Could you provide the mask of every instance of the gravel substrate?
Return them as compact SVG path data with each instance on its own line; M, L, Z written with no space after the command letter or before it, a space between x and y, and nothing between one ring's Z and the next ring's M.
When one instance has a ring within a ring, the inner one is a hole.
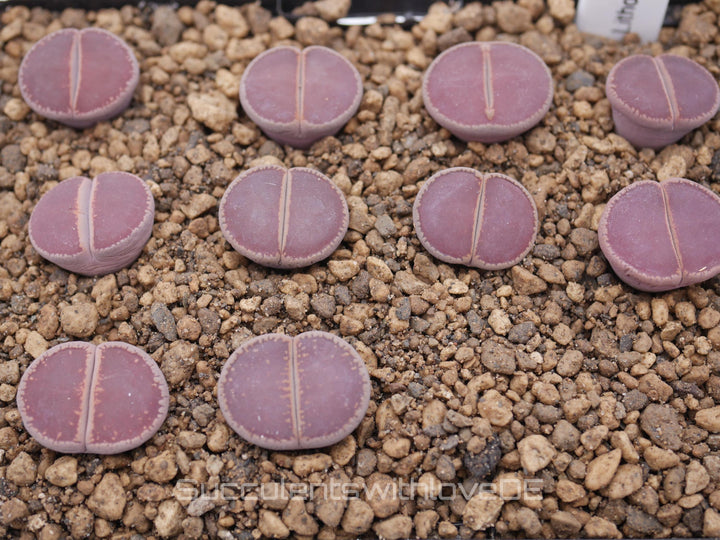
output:
M603 84L612 65L629 54L672 52L695 59L718 77L720 0L684 6L676 28L664 28L657 43L642 44L631 36L621 43L578 33L572 0L469 3L457 11L437 3L421 23L405 29L391 22L345 29L324 21L343 14L343 1L323 0L305 8L309 15L292 23L254 5L229 7L205 0L194 7L125 7L94 12L8 7L0 15L0 536L27 538L220 538L381 536L385 538L720 536L720 280L662 294L640 293L616 279L598 247L597 224L608 198L634 181L682 176L720 192L720 121L717 117L665 150L637 150L615 133ZM235 436L221 415L216 396L216 380L229 353L253 336L275 331L293 335L312 329L330 331L348 341L364 358L373 381L370 407L358 430L335 446L317 451L279 453L260 449ZM143 348L158 362L170 385L170 412L158 434L137 450L114 456L56 454L41 447L24 430L14 401L19 378L33 359L55 344L78 339L97 343L117 339ZM271 270L249 262L230 247L218 228L217 204L233 177L252 166L265 163L317 168L347 195L351 228L331 258L299 271ZM536 128L503 144L463 143L435 124L422 106L422 72L442 49L470 39L513 41L536 51L552 69L556 93L550 111ZM538 207L541 228L533 251L510 270L487 272L439 263L422 248L412 228L412 204L420 186L433 173L454 165L510 175L527 187ZM102 278L85 278L62 270L39 257L28 242L27 221L40 196L63 179L113 170L130 171L146 180L157 202L153 235L133 266ZM281 146L265 137L238 106L238 84L244 68L259 53L277 44L328 45L347 57L360 70L365 90L360 110L337 136L324 138L305 151ZM16 84L20 60L33 43L56 28L102 26L125 39L137 55L142 75L132 103L120 117L84 130L69 129L30 112Z

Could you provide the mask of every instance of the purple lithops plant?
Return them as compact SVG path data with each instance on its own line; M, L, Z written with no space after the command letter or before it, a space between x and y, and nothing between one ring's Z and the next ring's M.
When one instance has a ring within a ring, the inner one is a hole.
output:
M371 387L367 369L361 357L347 342L327 332L311 331L292 337L281 334L269 334L251 339L236 350L224 364L218 383L218 402L226 421L241 437L260 447L273 450L295 450L325 447L340 441L356 428L364 416L369 403Z
M520 183L510 177L496 173L484 174L469 168L456 167L444 170L432 176L421 188L416 198L413 209L413 221L417 236L424 247L437 258L445 262L492 270L508 268L519 262L532 249L538 229L538 213L532 197Z
M38 357L26 370L18 386L16 401L25 428L38 443L54 451L71 453L117 454L138 447L148 440L159 430L167 415L169 404L169 392L165 378L154 360L142 350L122 342L107 342L97 346L83 342L70 342L55 346Z
M621 60L611 69L606 82L606 93L611 105L616 131L633 145L657 149L675 142L713 117L720 106L720 90L716 81L710 72L694 61L677 55L664 54L657 57L634 55Z
M598 229L599 244L605 256L620 279L636 289L651 292L665 291L698 283L717 275L720 271L720 197L709 189L684 178L671 178L661 182L641 181L632 184L614 195L604 209Z
M45 194L36 205L29 220L29 237L33 246L42 257L69 271L90 276L111 273L131 264L139 255L151 234L154 217L154 199L147 185L137 176L123 172L108 172L99 174L94 180L83 177L75 177L64 180Z
M456 45L441 53L429 66L424 76L422 90L425 107L434 120L460 139L488 143L500 142L520 134L537 124L549 110L553 95L553 83L550 70L540 57L530 50L517 44L502 42L470 42Z
M243 108L249 118L263 130L267 136L282 144L286 144L299 148L306 148L320 138L334 134L357 112L363 93L362 80L356 68L343 56L331 49L320 46L311 46L301 50L290 46L278 46L261 53L249 64L243 74L240 84L239 98Z
M26 54L19 69L18 82L23 99L38 114L76 128L83 128L116 116L128 107L139 79L139 67L133 52L124 41L108 31L98 28L66 29L58 30L38 41Z
M258 264L281 269L304 267L328 257L339 245L347 231L349 220L349 211L343 194L332 181L320 172L307 168L285 168L273 165L255 167L240 174L228 187L219 205L219 224L225 239L240 253Z

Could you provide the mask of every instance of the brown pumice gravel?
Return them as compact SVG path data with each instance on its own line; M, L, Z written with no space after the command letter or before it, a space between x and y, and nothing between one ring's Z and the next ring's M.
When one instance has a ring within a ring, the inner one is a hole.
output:
M720 123L716 118L662 151L637 150L615 133L603 83L613 64L628 55L668 52L689 57L718 77L720 1L706 0L683 7L678 28L664 28L657 43L642 44L633 35L618 43L577 32L571 0L468 3L458 10L436 3L422 22L404 29L387 18L367 27L341 28L330 22L347 9L346 1L320 0L294 24L252 4L234 8L205 0L192 7L125 7L92 12L8 6L0 17L0 536L26 538L202 538L507 537L720 537L720 280L661 294L640 293L617 280L598 248L597 225L608 198L635 180L684 176L720 193ZM295 453L268 452L246 443L231 431L218 409L215 381L231 351L254 336L274 331L294 335L310 330L330 331L349 342L367 363L373 387L369 411L355 432L331 448ZM136 451L112 456L60 455L40 447L23 428L14 399L19 379L31 361L53 345L74 339L127 342L145 350L159 363L171 389L169 417L157 435ZM345 195L350 212L349 232L330 260L296 271L269 270L244 260L221 236L216 209L226 187L239 172L260 164L315 168L331 178ZM471 39L513 41L534 50L552 70L556 94L549 112L535 129L501 144L464 143L437 126L422 107L422 72L443 49ZM412 229L412 203L423 181L447 167L469 167L516 177L532 195L540 216L537 244L524 260L509 270L488 272L440 263L424 251ZM108 170L128 171L146 180L156 200L154 234L134 265L99 279L72 275L41 259L29 244L26 221L41 196L63 179L78 175L93 177ZM279 44L326 45L340 52L359 69L365 90L359 111L337 136L323 139L304 152L265 139L237 104L239 79L252 57ZM127 40L139 60L141 75L131 106L119 117L83 131L67 128L34 115L21 99L16 77L23 54L41 37L61 27L103 27Z

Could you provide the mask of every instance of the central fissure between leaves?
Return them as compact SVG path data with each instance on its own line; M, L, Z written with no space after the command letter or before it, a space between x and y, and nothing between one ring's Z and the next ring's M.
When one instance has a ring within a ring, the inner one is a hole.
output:
M85 397L83 421L84 424L82 444L84 453L87 449L87 441L90 434L89 431L90 427L91 409L94 409L92 397L94 388L97 380L99 368L99 363L97 360L98 352L98 348L94 347L92 352L91 363L91 375L88 386L87 392Z
M671 113L671 121L672 129L675 129L677 120L679 115L677 99L671 77L670 76L665 65L661 60L654 58L653 61L656 67Z
M299 52L297 59L297 72L296 76L297 92L296 99L297 121L297 136L303 136L302 122L304 118L304 94L305 88L304 83L306 75L305 72L305 60L306 56L303 52Z
M290 171L286 171L283 176L280 189L280 222L278 232L278 246L279 250L278 255L278 263L282 263L283 257L289 229L290 198L292 177Z
M488 120L492 120L494 116L494 95L492 71L491 53L491 49L489 45L483 45L482 48L484 81L485 109L485 114Z
M661 184L660 189L663 200L666 221L673 250L680 272L680 276L678 285L682 283L686 274L675 234L675 227L673 222L667 195Z
M476 248L481 230L481 225L483 217L484 204L484 195L487 178L479 178L479 190L474 215L475 218L473 227L472 242L469 259L466 263L470 264L474 260L476 252Z
M293 432L299 445L300 443L301 436L300 429L300 410L298 393L299 377L297 365L297 353L296 340L292 338L289 345L290 359L289 365L290 383L290 388L291 410L293 426Z

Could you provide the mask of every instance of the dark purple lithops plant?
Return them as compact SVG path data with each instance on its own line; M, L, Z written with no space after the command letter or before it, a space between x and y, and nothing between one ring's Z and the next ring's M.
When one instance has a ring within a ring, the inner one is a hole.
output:
M694 61L677 55L664 54L657 57L634 55L623 59L614 66L607 77L606 93L612 107L616 132L634 145L640 147L660 148L673 143L714 117L720 103L720 91L717 83L710 72Z
M422 90L425 107L436 122L461 139L486 143L500 142L516 136L537 124L549 110L553 95L553 84L550 70L540 57L530 50L520 45L503 42L471 42L453 46L438 56L427 69L423 81Z
M316 140L335 133L357 112L362 96L362 80L356 68L343 56L329 48L320 46L312 46L302 49L286 46L279 46L268 50L256 57L244 71L240 85L239 98L245 112L269 137L282 144L286 144L299 148L307 148Z
M280 334L270 334L254 338L240 346L224 364L218 383L218 401L222 412L229 425L246 440L258 446L273 450L293 450L325 447L340 441L356 428L364 416L369 403L371 387L367 369L361 357L347 342L327 332L311 331L293 337Z
M639 181L623 189L611 198L603 212L598 229L599 243L605 256L620 279L637 289L652 292L664 291L699 283L720 273L720 197L709 189L687 179L671 178L661 182Z
M140 446L157 432L167 415L169 404L169 391L164 376L154 360L139 348L120 342L107 342L97 346L83 342L69 342L51 348L36 359L26 370L18 386L17 405L25 428L35 440L45 447L58 452L108 454L120 453Z
M75 177L64 180L44 195L34 208L29 223L29 238L36 251L46 259L70 271L85 275L98 275L114 272L132 263L139 255L151 234L154 217L154 199L147 185L137 176L122 172L107 172L99 174L94 180L83 177Z
M349 216L347 204L341 191L323 173L307 168L296 168L286 169L279 166L269 165L252 168L239 175L228 187L219 205L219 223L224 236L234 249L258 264L278 268L296 268L310 265L327 257L337 248L347 231Z
M538 228L538 214L532 197L520 183L510 177L496 173L484 174L469 168L449 168L435 174L421 188L414 203L413 220L417 236L424 247L437 258L445 262L492 270L508 268L519 262L529 251L534 243Z
M37 42L26 54L19 69L18 82L23 99L38 114L76 128L83 128L118 115L128 107L139 79L139 67L133 52L124 41L108 31L99 28L65 29L54 32Z

